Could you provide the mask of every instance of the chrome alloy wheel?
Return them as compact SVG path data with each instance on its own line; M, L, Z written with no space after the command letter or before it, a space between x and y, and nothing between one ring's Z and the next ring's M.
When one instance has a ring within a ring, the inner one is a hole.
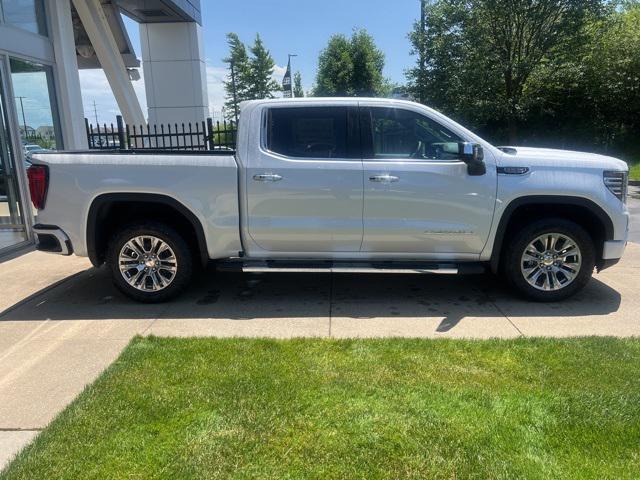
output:
M178 265L177 259L173 250L169 245L158 237L146 235L135 237L126 242L120 252L118 261L121 274L130 286L145 292L155 292L163 290L171 284L176 276Z
M558 233L546 233L533 240L526 248L521 259L521 272L527 282L536 289L544 291L555 291L563 289L574 281L580 271L582 263L582 256L576 241L566 235Z

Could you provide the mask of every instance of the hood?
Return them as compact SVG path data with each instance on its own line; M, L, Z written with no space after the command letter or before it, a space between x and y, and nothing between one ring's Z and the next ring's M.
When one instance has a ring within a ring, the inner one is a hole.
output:
M496 147L503 153L498 159L500 166L543 166L597 168L628 171L628 164L622 160L603 155L591 153L543 148L519 147Z

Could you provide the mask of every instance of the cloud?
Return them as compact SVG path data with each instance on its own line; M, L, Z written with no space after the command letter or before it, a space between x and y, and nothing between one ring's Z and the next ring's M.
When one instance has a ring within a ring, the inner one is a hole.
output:
M28 126L36 129L41 126L49 126L53 125L49 91L46 74L42 71L38 72L13 72L11 76L13 85L20 126L25 122Z
M284 76L286 72L287 67L286 66L282 66L276 65L274 68L273 78L280 83L281 83Z
M99 123L115 123L115 117L120 114L120 111L104 71L100 69L92 69L88 70L80 70L80 77L81 91L85 115L93 123L95 123L94 100L98 117ZM142 68L139 68L141 79L133 82L134 90L139 101L142 109L146 117L147 111L147 107L144 80Z
M207 85L210 113L215 120L222 120L222 108L225 102L224 82L227 76L227 70L223 67L215 67L211 65L207 65L206 69L207 77Z

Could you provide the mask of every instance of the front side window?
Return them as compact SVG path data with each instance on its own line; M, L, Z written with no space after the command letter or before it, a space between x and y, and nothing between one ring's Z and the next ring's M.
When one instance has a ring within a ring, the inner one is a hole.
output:
M370 109L373 141L373 158L399 159L438 160L455 160L459 159L458 144L462 139L430 118L412 111L394 108L381 108L375 107Z
M330 159L347 157L347 107L294 107L292 108L270 108L267 113L266 146L269 151L290 157L305 158L323 158Z
M35 33L46 36L47 32L45 14L44 0L0 0L0 13L2 21L13 26Z

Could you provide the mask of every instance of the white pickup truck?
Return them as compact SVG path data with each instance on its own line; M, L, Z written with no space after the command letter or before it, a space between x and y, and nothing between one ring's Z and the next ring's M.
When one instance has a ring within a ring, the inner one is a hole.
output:
M220 267L255 272L467 273L488 271L503 274L513 287L530 299L547 302L567 298L585 286L594 271L616 264L625 249L629 225L626 203L628 168L624 161L600 155L556 150L494 146L437 112L417 103L384 99L349 98L252 101L242 105L236 152L178 152L144 151L34 154L28 173L33 203L38 210L38 249L65 255L88 256L96 267L106 262L116 284L126 295L143 302L165 301L187 288L194 268L214 260Z

